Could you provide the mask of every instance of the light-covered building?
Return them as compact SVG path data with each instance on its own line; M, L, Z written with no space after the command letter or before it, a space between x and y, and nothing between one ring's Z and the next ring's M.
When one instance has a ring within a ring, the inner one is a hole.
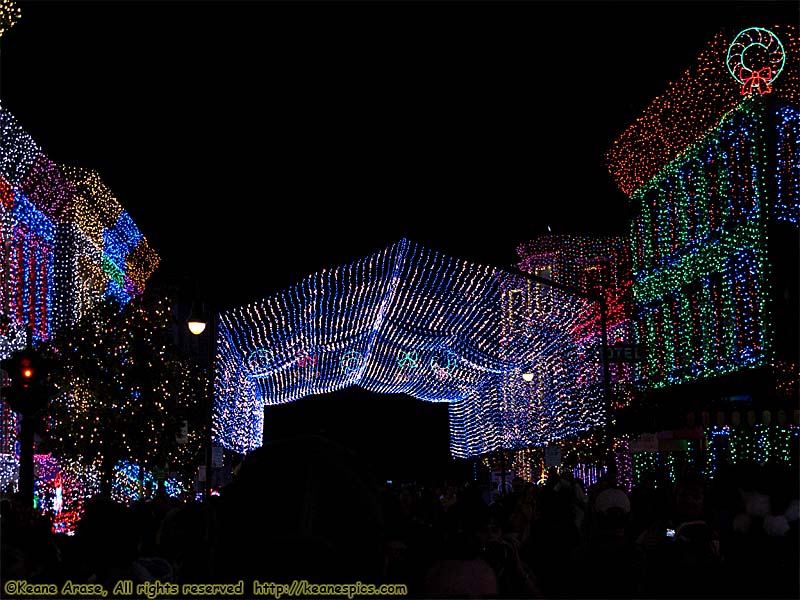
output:
M607 153L609 172L637 211L631 227L632 286L639 341L647 350L642 373L644 395L632 408L628 427L647 431L682 430L688 441L708 455L718 434L729 438L728 457L759 461L790 460L786 444L771 438L796 434L798 349L798 216L800 212L800 157L797 152L800 121L800 50L796 25L770 25L718 33L683 76L669 85L622 134Z

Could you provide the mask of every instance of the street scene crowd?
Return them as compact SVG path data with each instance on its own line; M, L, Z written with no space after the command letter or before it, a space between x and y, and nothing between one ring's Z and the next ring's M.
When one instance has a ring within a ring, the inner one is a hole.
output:
M49 522L10 496L2 499L2 597L24 597L24 588L6 588L7 582L101 584L110 595L120 581L188 584L243 582L244 598L249 596L255 582L305 581L314 584L401 584L410 598L800 598L797 471L792 467L776 464L721 466L711 479L687 469L673 480L655 475L636 484L629 492L617 485L612 472L587 487L569 473L552 468L541 485L514 478L504 491L491 483L443 481L438 485L376 482L357 454L321 436L300 437L267 444L245 457L233 481L207 502L170 498L163 493L128 506L99 495L90 500L73 536L52 534Z

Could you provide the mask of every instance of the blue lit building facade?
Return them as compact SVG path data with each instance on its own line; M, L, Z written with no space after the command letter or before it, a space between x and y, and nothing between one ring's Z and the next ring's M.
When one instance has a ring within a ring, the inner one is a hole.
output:
M122 304L144 291L145 283L159 263L159 259L128 214L95 172L56 164L51 160L4 106L0 106L0 255L3 267L0 285L0 356L7 357L15 350L26 346L28 328L35 346L76 321L104 298L113 297ZM17 416L0 401L0 454L3 462L2 485L15 477L12 473L18 453L16 446Z

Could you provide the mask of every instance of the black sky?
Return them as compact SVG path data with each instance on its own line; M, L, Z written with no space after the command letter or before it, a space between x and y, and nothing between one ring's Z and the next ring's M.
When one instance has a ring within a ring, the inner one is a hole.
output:
M666 85L685 71L718 29L798 21L797 2L321 2L22 2L22 19L2 37L0 99L55 162L96 169L161 257L160 275L190 275L213 304L225 309L269 295L320 269L346 264L406 237L456 257L502 266L516 262L516 245L552 228L554 232L617 233L627 231L627 201L606 172L603 156L608 147Z

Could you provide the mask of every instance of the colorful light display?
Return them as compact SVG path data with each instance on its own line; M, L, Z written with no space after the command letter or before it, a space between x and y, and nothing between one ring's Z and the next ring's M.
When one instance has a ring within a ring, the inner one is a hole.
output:
M800 160L797 141L800 137L800 111L797 107L783 106L777 109L776 130L776 146L774 150L777 160L775 172L775 200L771 207L770 217L777 221L786 221L797 226L800 222L800 204L798 200L800 196Z
M650 385L660 387L762 365L768 360L770 348L768 331L765 198L763 190L765 173L764 144L764 106L759 97L743 101L716 130L699 141L632 196L643 209L633 224L632 237L639 242L633 258L636 275L633 286L644 344L655 351L649 354L645 369Z
M631 195L698 139L717 127L725 115L742 101L742 82L731 76L726 63L728 50L735 37L734 32L724 31L717 34L700 55L692 68L686 70L680 78L669 85L665 93L652 101L643 113L614 143L606 155L609 171L619 187L626 195ZM796 66L800 57L797 25L774 25L768 30L782 42L787 66L771 84L771 96L785 103L796 106L800 97L800 70Z
M276 296L218 315L214 421L214 437L221 445L241 453L261 445L265 407L356 385L376 393L404 393L425 401L449 403L451 451L455 457L469 457L499 448L540 445L603 423L600 353L597 339L576 337L587 314L593 314L592 303L551 287L533 284L523 277L495 268L448 257L405 240L347 266L314 274ZM521 374L535 364L537 376L532 382L523 382Z
M0 354L5 356L25 343L23 332L26 325L33 327L34 341L47 339L54 331L75 322L103 298L113 296L122 304L143 291L145 282L158 265L159 257L151 250L144 237L96 173L85 169L58 166L51 161L4 107L0 106L0 127L3 143L0 147L0 230L2 241L0 251L5 269L0 295L0 307L9 320L0 325Z
M521 259L517 266L521 270L578 290L581 294L601 295L605 298L607 338L608 345L636 343L636 325L632 318L633 308L632 277L629 241L621 237L593 237L547 234L517 246L517 252ZM634 386L642 378L637 363L619 363L609 364L609 376L614 408L626 406L632 398ZM584 315L580 326L573 332L577 340L591 341L601 344L601 330L599 304L594 303L592 310Z
M635 319L638 340L647 350L640 381L648 388L664 388L769 365L775 367L777 396L797 387L796 358L776 356L772 295L773 258L768 251L771 228L780 221L797 226L800 212L800 160L797 155L800 64L797 27L780 25L768 29L752 27L737 34L721 33L715 37L693 67L656 99L606 154L610 173L638 210L630 234ZM658 471L674 481L677 464L703 457L703 469L711 478L719 464L793 460L788 449L796 445L796 427L778 427L758 424L753 427L705 427L705 449L690 441L688 450L667 452L635 452L628 455L632 482L639 483L644 473Z
M784 200L770 211L764 189L767 175L764 132L765 106L759 98L744 100L723 123L632 196L642 207L641 215L633 224L632 238L638 242L634 254L634 291L645 345L656 350L647 357L646 376L654 388L763 365L771 361L771 324L768 309L770 267L767 254L767 223L770 212L778 219L797 223L798 196L779 196ZM794 161L794 171L798 169L797 157L783 152L777 161ZM792 143L782 142L781 148L797 148L797 128ZM783 114L795 111L785 107Z
M773 83L783 70L786 60L784 49L778 37L772 31L759 27L752 27L739 32L729 46L726 62L729 71L736 81L743 85L741 91L742 95L771 93Z
M171 350L169 333L174 303L167 298L146 295L135 298L121 309L111 300L57 341L61 361L58 384L65 391L50 402L48 430L44 441L58 456L71 456L103 467L102 473L110 484L111 469L120 461L133 460L147 469L165 465L188 479L193 469L205 426L192 417L210 393L209 382L199 375L198 367ZM191 422L191 428L182 443L177 443L176 436L184 419Z
M57 458L49 454L37 454L34 458L36 508L51 519L53 533L73 535L87 500L101 493L100 472L97 466L83 463L73 459ZM153 498L157 484L152 472L129 461L120 461L114 469L112 495L113 500L129 506L135 502ZM178 498L186 492L184 484L174 478L166 478L163 483L167 497Z
M100 492L99 472L92 466L84 465L77 461L68 459L58 459L48 454L39 454L34 457L35 486L34 491L38 510L51 519L53 533L72 535L87 500Z
M516 249L521 259L517 266L521 270L598 298L602 295L605 300L607 344L634 344L636 340L636 325L632 319L633 305L630 249L626 239L620 237L594 238L580 236L547 234L520 245ZM588 484L593 483L606 469L607 452L601 449L598 440L585 436L573 440L565 439L560 443L564 463L573 467L576 476ZM610 404L613 409L625 407L632 401L635 388L641 376L641 370L636 362L617 362L608 365ZM593 302L590 310L584 313L579 325L571 332L577 343L593 346L602 346L602 333L599 302ZM625 463L619 471L622 482L629 479ZM590 379L602 381L603 373L596 373ZM616 453L617 462L626 462L627 458Z
M157 266L160 259L149 247L146 240L96 173L88 170L59 166L49 159L8 110L0 105L0 259L3 265L0 295L0 355L7 356L26 343L26 327L30 327L34 345L47 340L57 331L76 322L106 297L113 297L123 305L143 291L145 283ZM16 461L17 416L0 401L0 453L5 458L1 475L4 485L16 478L16 471L7 464ZM0 12L5 11L10 3L2 2Z
M560 474L571 473L575 480L580 480L585 491L606 473L606 465L602 464L605 452L599 435L588 434L584 436L565 438L552 444L560 449L561 461L557 469ZM486 468L494 472L500 471L505 467L509 480L516 477L532 483L544 484L549 476L545 458L546 447L531 447L503 451L504 455L502 459L495 453L481 457L481 462ZM631 481L630 454L621 448L617 455L617 467L620 472L619 482ZM628 443L617 441L617 444Z
M709 478L713 478L718 468L724 464L740 464L744 463L759 464L783 464L797 466L798 430L797 425L784 425L760 423L750 427L713 426L705 429L704 434L706 449L706 458L705 473Z
M640 342L649 350L642 375L650 388L661 388L774 363L770 299L771 265L767 250L769 221L786 221L797 225L800 202L798 191L798 67L800 63L796 27L777 27L786 49L772 30L749 28L734 39L719 34L698 60L698 66L670 87L616 143L609 153L609 170L640 211L631 228L633 287ZM755 73L757 60L772 69L769 79L759 83L742 73ZM749 85L744 99L731 84Z

